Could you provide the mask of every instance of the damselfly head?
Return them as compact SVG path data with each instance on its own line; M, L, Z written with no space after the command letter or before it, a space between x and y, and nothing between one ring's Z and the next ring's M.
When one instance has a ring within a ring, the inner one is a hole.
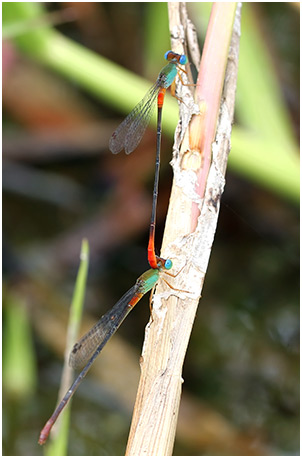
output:
M169 259L165 259L158 256L156 256L157 268L157 269L162 270L162 269L169 270L172 268L172 261Z
M188 61L188 60L186 55L182 55L175 53L174 52L170 50L165 53L165 59L170 62L173 62L178 63L182 65L185 65Z

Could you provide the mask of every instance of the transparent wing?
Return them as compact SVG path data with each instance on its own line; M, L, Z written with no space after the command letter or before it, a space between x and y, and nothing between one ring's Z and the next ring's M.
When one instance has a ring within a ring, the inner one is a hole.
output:
M75 369L79 369L85 365L101 343L105 344L116 331L124 320L133 307L129 303L136 295L139 291L139 285L136 283L133 287L129 289L113 307L113 308L106 313L74 346L70 354L69 361L69 365Z
M154 110L159 88L158 82L156 82L149 90L144 97L135 107L120 125L112 135L109 144L109 148L114 155L125 149L126 154L129 154L137 147L141 140L149 123Z

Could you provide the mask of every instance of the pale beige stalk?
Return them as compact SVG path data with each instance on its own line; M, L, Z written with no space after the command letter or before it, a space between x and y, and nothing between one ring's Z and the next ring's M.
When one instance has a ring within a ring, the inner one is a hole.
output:
M233 29L233 21L236 9L236 3L216 3L213 8L204 53L210 45L211 53L202 54L216 62L215 67L202 60L201 65L204 72L214 72L206 77L207 83L212 80L216 87L210 89L212 95L197 88L198 94L202 94L203 100L197 99L197 105L192 98L189 87L179 85L180 97L185 102L180 104L180 121L176 130L173 160L174 178L161 255L173 259L173 273L181 272L174 278L163 275L176 290L169 287L161 280L153 298L153 322L148 324L141 360L141 376L126 454L130 456L168 456L172 454L181 393L183 362L201 293L217 222L221 194L225 183L224 176L230 145L231 126L233 118L239 47L240 23L240 4L237 8L236 20ZM170 26L173 51L187 54L187 50L182 47L188 31L192 32L192 27L187 21L183 3L173 3L168 5L170 10ZM200 106L203 112L196 118L201 128L190 134L193 114L198 112ZM225 89L222 94L223 80ZM229 47L231 35L233 41Z

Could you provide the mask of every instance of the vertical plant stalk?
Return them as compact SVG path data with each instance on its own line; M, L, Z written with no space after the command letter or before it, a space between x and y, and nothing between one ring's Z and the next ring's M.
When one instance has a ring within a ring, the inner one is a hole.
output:
M75 284L69 315L66 343L64 358L64 365L61 379L61 383L58 398L59 402L60 401L68 389L72 382L73 374L73 370L69 364L69 358L70 352L74 344L78 339L79 330L81 321L84 303L89 263L89 245L87 240L83 239L82 241L80 257L80 264ZM53 456L65 456L67 452L70 416L71 401L62 414L54 428L52 436L52 440L46 447L46 454Z
M153 320L147 327L141 361L141 376L126 453L130 456L172 456L181 393L182 367L202 288L218 219L220 199L225 183L224 177L230 145L231 126L233 119L239 50L240 22L240 4L232 3L214 3L207 33L197 86L195 103L187 86L178 85L179 94L184 103L180 103L180 120L176 131L172 164L174 176L161 256L172 259L175 273L180 272L175 278L166 278L175 289L167 287L164 282L160 281L153 299ZM183 45L187 32L191 33L191 43L196 44L191 24L187 21L184 3L169 3L170 23L173 50L182 54L187 52Z

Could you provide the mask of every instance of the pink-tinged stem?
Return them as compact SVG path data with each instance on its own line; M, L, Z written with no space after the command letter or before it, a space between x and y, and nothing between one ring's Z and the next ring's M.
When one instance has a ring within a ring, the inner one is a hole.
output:
M211 162L211 147L215 137L216 128L225 73L236 8L236 2L217 2L213 4L200 65L196 91L196 101L199 105L201 115L194 116L191 123L190 130L190 145L192 149L199 150L202 157L202 166L197 172L197 178L196 191L200 197L204 196L205 187L209 169ZM192 203L192 225L191 230L194 232L199 214L198 204Z

